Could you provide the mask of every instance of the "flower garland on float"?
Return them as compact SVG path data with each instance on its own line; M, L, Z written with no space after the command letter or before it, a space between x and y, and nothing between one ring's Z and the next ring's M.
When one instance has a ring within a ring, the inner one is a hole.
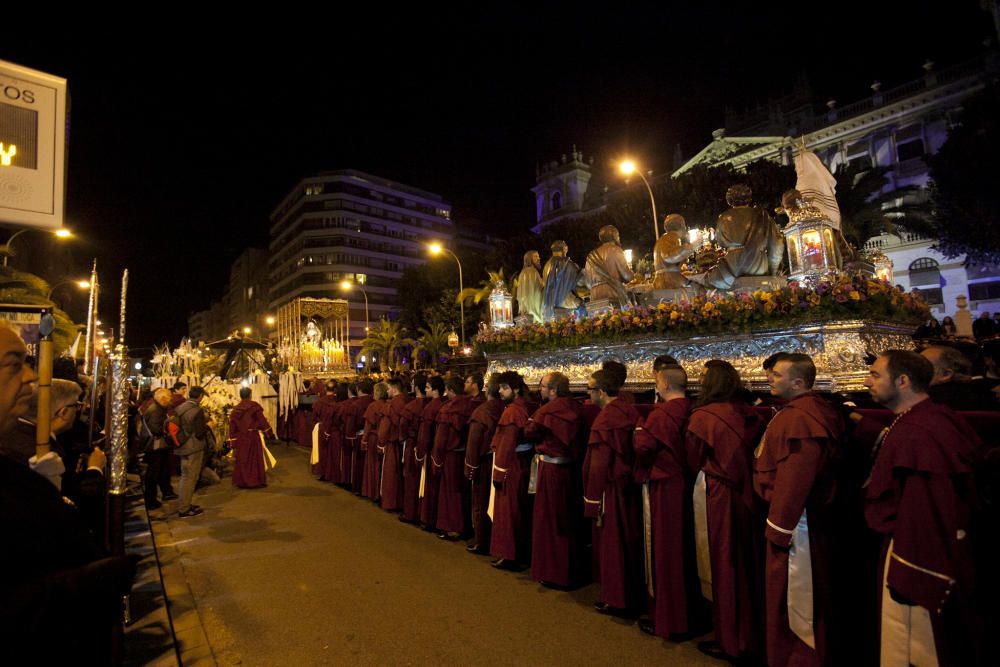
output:
M550 322L500 329L484 329L476 336L476 344L484 352L523 352L576 346L599 341L616 341L647 334L674 335L682 337L741 332L807 323L849 319L866 319L917 323L930 317L929 308L919 295L905 293L887 282L857 274L834 273L822 277L812 284L791 282L786 287L776 290L700 295L679 302L612 310L593 317L571 316Z

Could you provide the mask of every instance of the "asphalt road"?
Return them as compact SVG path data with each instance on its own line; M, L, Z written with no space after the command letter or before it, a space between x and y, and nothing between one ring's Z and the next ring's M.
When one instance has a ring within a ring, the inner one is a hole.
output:
M229 479L198 492L195 501L205 509L204 515L182 520L170 514L165 531L158 531L176 550L216 663L224 665L423 665L428 664L559 665L722 665L697 652L693 642L674 644L642 634L634 623L602 616L591 608L599 593L594 585L571 592L548 590L532 581L527 573L499 572L490 567L488 557L468 555L462 543L449 543L398 520L369 502L311 477L305 451L279 446L272 451L280 459L266 489L234 490Z

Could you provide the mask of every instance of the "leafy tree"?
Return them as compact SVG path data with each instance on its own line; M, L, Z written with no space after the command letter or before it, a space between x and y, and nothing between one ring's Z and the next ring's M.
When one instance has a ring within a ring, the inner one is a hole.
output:
M66 313L57 307L48 295L51 288L45 280L33 274L6 267L0 267L0 303L51 306L56 325L53 334L53 342L57 354L67 350L71 346L82 326L74 323Z
M921 189L914 187L899 188L886 192L891 184L887 177L890 167L879 167L869 168L861 163L838 170L836 174L836 196L841 215L841 228L845 238L859 251L866 241L884 231L892 233L897 225L902 225L914 232L925 232L926 204L909 203L913 195L918 194Z
M418 337L413 352L415 358L422 357L427 357L427 363L432 367L436 367L441 357L447 354L449 350L448 339L451 329L440 322L434 322L427 328L419 328Z
M378 356L380 370L384 372L390 370L397 370L399 366L400 354L400 348L413 347L414 341L406 336L406 329L397 321L390 321L386 319L380 319L378 327L370 330L366 338L361 341L362 347L360 353Z
M997 187L995 170L989 167L1000 153L1000 87L993 85L966 103L958 119L959 124L951 130L947 139L938 152L928 160L930 169L932 210L930 224L933 236L939 240L935 248L949 258L966 254L969 261L993 263L1000 261L1000 191Z

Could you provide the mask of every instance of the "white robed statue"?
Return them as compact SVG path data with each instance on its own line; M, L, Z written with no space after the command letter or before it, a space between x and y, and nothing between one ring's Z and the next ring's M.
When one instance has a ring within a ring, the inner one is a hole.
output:
M799 152L794 158L794 165L797 177L795 189L799 192L801 199L817 208L832 224L835 229L840 230L841 224L841 216L836 197L836 179L817 156L803 146Z

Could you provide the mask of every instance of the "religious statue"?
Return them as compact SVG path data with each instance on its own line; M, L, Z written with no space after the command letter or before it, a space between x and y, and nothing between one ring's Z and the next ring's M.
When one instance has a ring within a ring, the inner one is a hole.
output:
M307 323L305 332L303 337L305 342L308 342L317 345L319 344L322 337L321 331L314 321L311 320Z
M569 314L580 306L581 300L574 292L580 276L580 269L568 256L568 246L564 240L556 240L551 245L552 256L546 263L541 276L544 284L542 313L544 321L549 321Z
M653 257L655 272L653 284L654 289L680 289L688 285L688 279L681 273L680 268L683 262L693 253L694 249L687 239L686 221L682 215L674 213L667 216L664 220L664 233L656 242L653 253Z
M801 149L793 159L797 177L795 188L787 191L782 195L782 206L779 210L789 216L789 226L795 228L801 226L815 226L808 223L823 222L823 226L831 229L831 236L834 240L832 249L834 254L833 260L837 268L842 268L845 261L857 261L858 255L845 239L841 229L841 216L836 197L836 179L817 156L806 148L804 140Z
M611 225L606 225L599 230L599 240L603 243L588 254L583 272L583 282L590 290L591 302L607 300L613 305L624 306L632 302L624 284L633 280L633 274L629 267L620 244L620 237L617 228Z
M540 254L534 250L529 250L523 256L523 267L517 278L517 284L515 297L519 307L519 317L526 317L535 322L542 322L543 284L541 274L541 267Z
M726 200L731 207L719 216L716 232L716 243L727 251L714 268L699 276L692 276L691 280L709 287L726 290L732 289L737 279L743 276L768 276L777 274L784 254L784 245L781 234L771 216L763 208L751 206L752 192L748 185L738 184L727 189Z

